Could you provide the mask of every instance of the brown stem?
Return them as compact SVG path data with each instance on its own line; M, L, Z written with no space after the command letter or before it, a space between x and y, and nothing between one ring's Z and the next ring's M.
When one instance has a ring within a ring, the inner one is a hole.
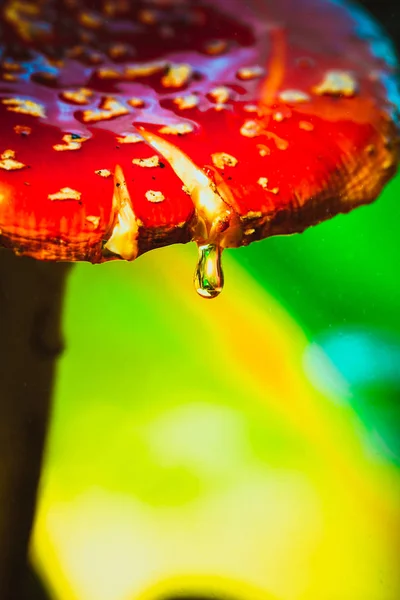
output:
M56 360L62 350L60 320L65 278L68 268L66 264L41 262L25 257L16 257L10 251L1 250L0 256L0 497L0 600L12 600L23 596L20 587L25 576L27 549L33 517L50 404Z

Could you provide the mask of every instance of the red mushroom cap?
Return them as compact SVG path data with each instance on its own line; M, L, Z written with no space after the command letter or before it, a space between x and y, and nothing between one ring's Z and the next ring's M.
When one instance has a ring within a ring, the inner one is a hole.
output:
M339 0L137 0L6 0L0 10L0 142L0 242L9 249L44 260L83 260L98 262L118 258L130 260L155 247L194 239L201 248L197 287L206 289L204 295L215 295L221 285L218 260L221 248L239 246L271 235L296 232L334 215L375 199L395 170L398 157L395 111L398 98L394 75L395 64L382 32L364 13Z

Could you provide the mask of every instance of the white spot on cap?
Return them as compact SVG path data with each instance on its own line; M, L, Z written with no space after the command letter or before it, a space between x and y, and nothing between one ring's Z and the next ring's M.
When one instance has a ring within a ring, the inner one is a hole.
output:
M62 144L57 144L52 147L57 151L68 151L77 150L81 148L83 142L87 140L88 138L73 134L65 134L62 139L64 143Z
M3 151L0 157L0 168L9 171L20 170L26 167L26 165L20 162L15 159L15 151L10 149Z
M60 94L61 99L70 102L81 105L85 105L89 104L94 95L92 91L86 88L80 88L76 90L65 90L62 92Z
M146 168L152 168L160 166L160 160L158 155L153 155L153 156L146 158L134 158L132 161L133 164L139 166Z
M129 99L128 98L127 102L129 105L135 108L142 108L145 106L145 102L141 98L133 97Z
M282 102L291 103L302 103L310 101L311 97L306 93L300 90L290 89L288 90L284 90L279 93L279 98Z
M354 96L357 91L357 83L352 74L346 71L338 70L332 70L327 72L326 73L324 79L319 85L314 87L313 90L317 95L326 95L350 97Z
M125 68L124 72L124 76L129 79L134 79L144 77L148 77L158 73L165 70L168 64L164 61L153 61L155 62L150 62L136 65L132 65Z
M60 188L60 191L53 194L48 194L48 199L52 201L68 201L72 200L76 201L80 201L81 197L81 192L68 187Z
M191 109L196 107L199 103L199 97L194 94L188 94L188 95L175 98L174 97L173 103L181 110Z
M300 121L299 124L299 128L305 131L312 131L314 130L314 126L311 122L305 121Z
M253 138L261 135L263 131L262 125L258 122L254 120L247 120L242 126L240 130L241 135L245 136L243 137Z
M212 161L214 165L218 168L223 169L227 166L230 167L234 167L238 164L238 160L233 156L225 152L219 152L211 155Z
M94 229L97 229L99 226L100 222L100 218L101 217L97 216L90 215L86 217L86 221L87 221L92 225Z
M169 88L178 88L186 85L189 81L192 75L192 67L188 64L182 64L178 65L171 65L167 73L162 77L161 82L164 87Z
M165 197L161 191L148 190L145 195L147 200L150 202L155 203L159 203L165 200Z
M133 144L137 143L142 142L144 141L143 137L138 134L127 134L123 136L117 136L117 139L118 143L123 144Z
M230 100L231 96L231 90L228 88L224 86L219 86L214 88L207 94L211 97L211 99L214 101L219 104L224 104L228 102Z
M215 40L211 40L205 43L204 49L207 54L212 55L218 55L223 53L227 50L228 46L228 44L226 40L222 40L216 39Z
M264 71L260 66L256 65L255 66L241 67L237 72L237 77L241 80L250 80L261 77L264 73Z
M1 102L8 107L7 110L18 113L23 114L32 115L30 116L46 118L45 109L43 105L33 101L25 99L17 98L9 98L5 99L2 99Z
M260 177L257 182L263 189L275 195L279 193L279 188L277 187L271 188L273 189L268 188L268 178L264 177Z
M17 134L25 136L30 135L32 131L32 128L28 126L20 125L15 125L14 128L14 130Z
M263 189L267 189L268 185L268 178L264 177L260 177L257 182Z
M190 133L194 131L194 127L192 124L188 123L176 123L178 124L166 125L168 126L164 126L158 131L162 134L181 135L182 135Z
M83 119L85 123L93 123L97 122L111 119L120 116L126 115L130 112L128 108L122 103L114 97L106 97L101 103L100 107L98 109L90 110L85 110L83 113Z

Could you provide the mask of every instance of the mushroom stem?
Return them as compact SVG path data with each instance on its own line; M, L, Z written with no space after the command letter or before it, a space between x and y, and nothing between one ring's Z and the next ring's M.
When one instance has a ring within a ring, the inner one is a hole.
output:
M62 340L60 330L60 319L65 279L69 266L65 264L40 262L26 257L18 257L9 251L1 250L0 255L0 329L1 335L0 356L0 565L0 599L5 600L24 597L21 590L26 573L28 544L33 519L43 451L47 426L56 360L62 351Z

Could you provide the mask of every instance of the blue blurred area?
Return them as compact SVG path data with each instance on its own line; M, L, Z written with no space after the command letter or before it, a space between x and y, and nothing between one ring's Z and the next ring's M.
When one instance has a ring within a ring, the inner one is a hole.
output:
M339 392L340 397L349 401L369 432L369 442L374 450L400 465L400 340L391 332L344 328L320 336L308 348L305 358L306 371L313 382L320 390L328 394Z

